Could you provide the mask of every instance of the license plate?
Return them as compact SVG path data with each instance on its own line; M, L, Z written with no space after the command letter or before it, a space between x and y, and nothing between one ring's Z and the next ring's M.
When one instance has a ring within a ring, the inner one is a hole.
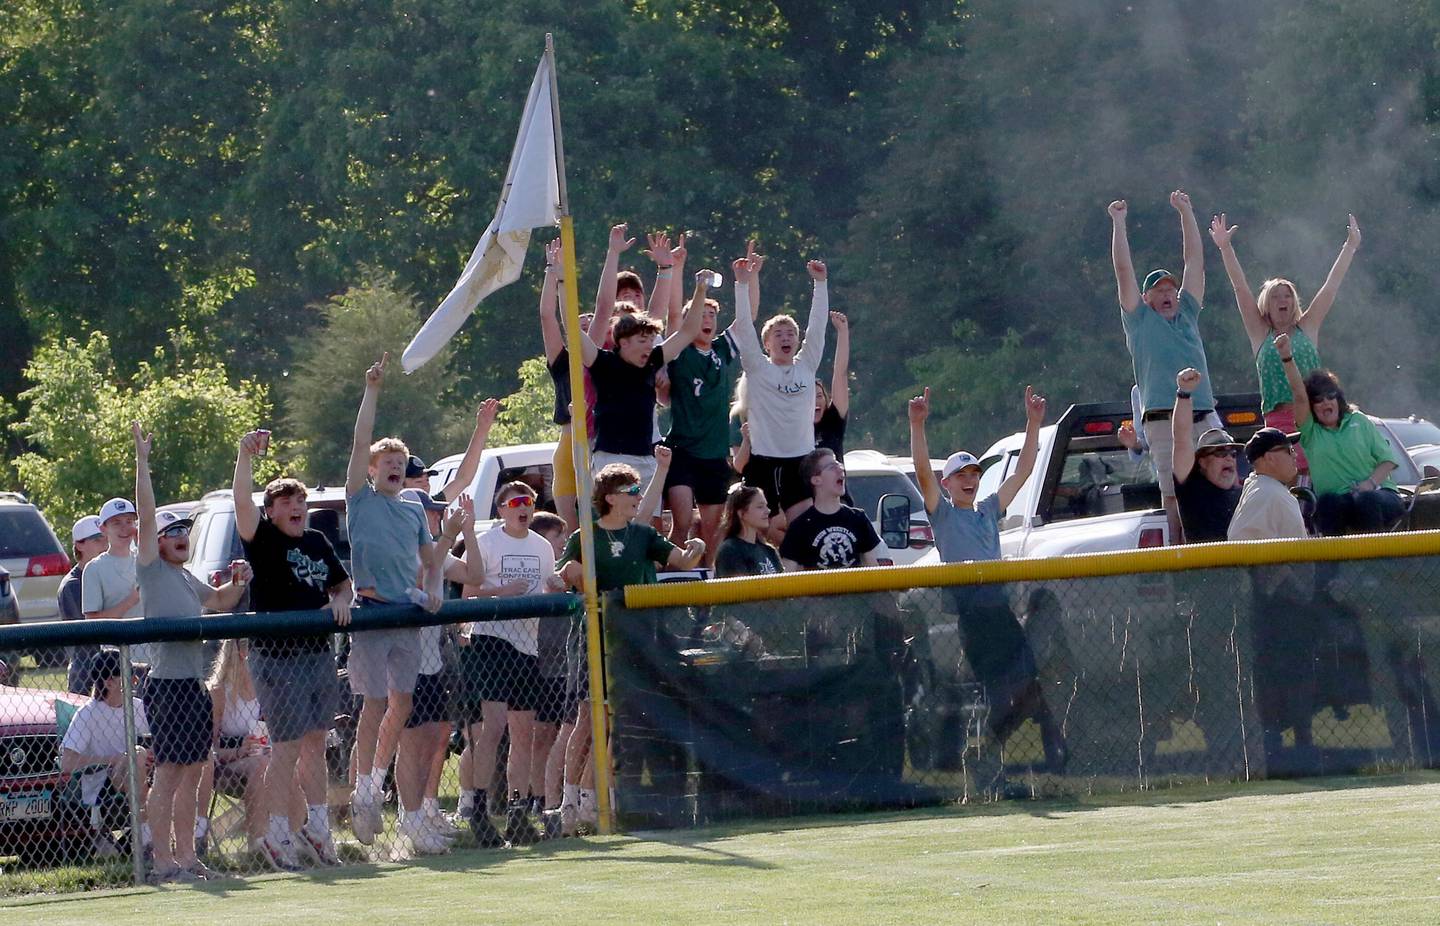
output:
M10 822L32 820L49 819L52 814L52 793L46 789L45 791L6 794L0 802L0 822Z

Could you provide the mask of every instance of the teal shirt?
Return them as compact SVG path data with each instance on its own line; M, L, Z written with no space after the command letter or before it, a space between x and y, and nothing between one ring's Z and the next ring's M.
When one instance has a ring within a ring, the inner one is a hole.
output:
M393 603L408 603L408 590L418 587L422 548L427 548L432 541L425 513L420 503L406 498L379 493L368 483L347 499L346 518L348 535L351 542L351 573L355 589L371 588L381 601Z
M1255 359L1260 386L1262 414L1270 412L1278 405L1294 401L1281 360L1274 345L1276 333L1271 329L1257 351ZM1321 366L1318 351L1310 337L1298 325L1290 334L1293 358L1302 377Z
M1121 311L1127 346L1134 361L1135 384L1139 387L1144 411L1174 408L1177 375L1183 369L1194 368L1202 374L1202 380L1191 396L1195 411L1214 410L1214 400L1205 352L1198 324L1201 307L1189 293L1182 290L1179 295L1179 309L1174 319L1166 320L1142 301L1134 311Z
M1300 427L1301 445L1309 462L1313 488L1317 495L1347 492L1354 483L1368 479L1379 462L1390 461L1398 466L1399 461L1384 436L1364 413L1353 411L1344 415L1336 428L1324 428L1312 416ZM1387 476L1380 486L1392 489L1397 488L1392 478Z

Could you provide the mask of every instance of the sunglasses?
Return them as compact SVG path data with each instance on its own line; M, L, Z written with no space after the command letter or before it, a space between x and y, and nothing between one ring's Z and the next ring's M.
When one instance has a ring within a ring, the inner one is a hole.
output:
M1312 403L1315 402L1331 400L1338 400L1340 394L1335 391L1328 391L1326 392L1316 394L1312 400Z
M523 494L510 497L501 504L501 507L513 509L533 507L535 503L533 499Z
M189 526L175 526L164 529L160 532L160 536L170 538L182 537L190 534L191 530Z
M623 488L616 489L614 494L621 494L635 497L643 495L643 487L637 483Z
M1296 454L1296 447L1292 444L1287 443L1280 447L1273 448L1269 453L1280 451L1286 452L1292 456Z
M1209 450L1202 451L1199 455L1203 456L1237 458L1239 452L1233 448L1221 448L1223 449Z

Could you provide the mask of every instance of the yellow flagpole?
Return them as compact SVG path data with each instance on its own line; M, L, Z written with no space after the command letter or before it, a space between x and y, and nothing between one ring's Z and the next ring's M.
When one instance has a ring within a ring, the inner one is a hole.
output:
M577 506L584 582L583 593L586 622L592 732L592 755L595 767L600 833L609 834L615 830L611 802L611 777L601 624L595 577L594 531L590 504L592 485L582 354L580 343L581 332L573 223L569 209L552 35L547 33L545 39L545 58L549 73L557 164L563 268L563 309L565 318L572 402L571 429L577 488Z

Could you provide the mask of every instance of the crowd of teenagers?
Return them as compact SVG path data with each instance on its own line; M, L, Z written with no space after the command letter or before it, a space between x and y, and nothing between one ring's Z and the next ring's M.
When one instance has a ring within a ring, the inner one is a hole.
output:
M548 245L538 315L561 437L553 461L554 512L538 511L536 488L518 480L497 488L497 525L477 537L469 486L499 407L483 402L459 473L432 499L425 467L399 437L372 434L389 355L367 369L345 482L348 567L321 532L307 526L307 487L291 477L272 480L256 502L251 460L266 449L269 432L251 432L239 442L233 486L236 528L245 553L217 589L187 573L190 520L156 509L150 479L151 438L135 425L136 502L115 498L72 529L77 564L59 592L65 618L184 617L246 605L256 613L326 609L342 633L355 609L408 602L436 612L444 598L538 594L583 586L579 517L593 518L597 592L657 581L657 570L710 566L719 577L876 565L880 541L869 514L848 504L843 443L849 404L849 328L845 314L831 311L827 266L815 259L805 266L813 291L806 321L776 313L757 327L763 259L750 244L732 266L734 320L722 329L717 272L686 273L687 237L649 236L653 283L619 265L636 240L612 227L593 312L580 315L584 397L571 396L559 242ZM1355 220L1326 283L1303 311L1295 284L1274 278L1252 296L1223 214L1211 226L1253 348L1266 424L1242 447L1252 472L1241 484L1238 444L1217 419L1199 324L1205 284L1201 235L1189 197L1171 194L1183 230L1184 276L1157 269L1138 281L1130 259L1124 201L1111 203L1112 248L1126 342L1135 363L1135 428L1122 429L1122 441L1150 451L1175 542L1302 536L1308 532L1291 486L1307 479L1319 501L1313 519L1325 533L1383 529L1398 515L1393 455L1370 421L1347 403L1336 376L1319 366L1318 334L1361 239ZM349 822L359 843L371 845L385 828L384 791L392 780L399 804L398 829L418 853L446 852L463 825L486 847L572 833L597 816L583 626L565 619L527 619L351 633L345 669L359 712L351 760ZM331 634L226 640L218 655L203 642L151 643L138 726L147 738L143 836L155 882L217 877L202 859L208 793L227 777L243 791L251 848L277 870L338 863L327 789L326 742L342 700ZM979 498L980 460L961 449L932 471L926 434L930 389L907 405L914 472L943 562L999 559L999 521L1033 470L1047 400L1025 387L1025 440L1016 470L991 494ZM990 729L1002 740L1028 718L1038 723L1050 764L1065 763L1066 745L1042 698L1029 645L1002 589L977 585L954 596L965 653L991 702ZM87 771L87 798L97 806L120 807L129 788L118 657L108 650L75 648L70 659L70 689L94 695L64 737L65 769ZM439 780L455 727L464 733L457 812L441 812ZM590 435L592 471L577 479L571 422L578 406ZM828 327L837 336L829 389L818 380ZM508 742L503 792L495 784L501 740ZM662 505L671 511L668 535L657 529ZM455 652L459 672L446 672L445 651Z

